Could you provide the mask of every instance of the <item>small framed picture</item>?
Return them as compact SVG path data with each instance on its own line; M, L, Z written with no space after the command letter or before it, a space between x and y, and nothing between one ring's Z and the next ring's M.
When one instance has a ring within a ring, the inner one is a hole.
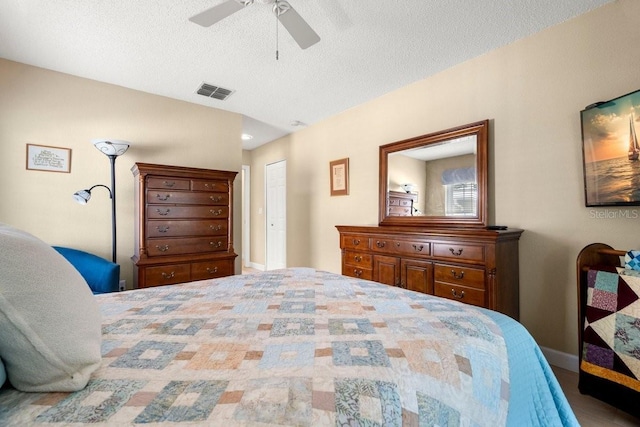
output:
M35 170L55 172L70 173L71 161L71 149L65 148L39 145L27 144L26 149L26 169L31 170Z
M349 158L337 160L330 162L330 184L331 196L349 195Z

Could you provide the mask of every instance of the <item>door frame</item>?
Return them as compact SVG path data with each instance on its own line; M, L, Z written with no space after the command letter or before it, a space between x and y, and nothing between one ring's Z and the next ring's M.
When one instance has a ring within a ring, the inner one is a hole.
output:
M250 256L251 252L250 248L251 240L251 211L250 207L251 191L251 184L250 173L251 169L249 165L242 165L242 243L242 267L252 267Z

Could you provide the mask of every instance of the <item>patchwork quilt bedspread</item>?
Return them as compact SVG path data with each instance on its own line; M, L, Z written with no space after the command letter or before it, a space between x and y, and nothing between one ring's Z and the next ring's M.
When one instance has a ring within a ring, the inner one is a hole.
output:
M583 349L580 366L581 370L595 376L618 384L640 393L640 277L637 271L616 267L603 267L590 270L587 274L587 304L585 312L585 325L583 333Z
M533 340L517 322L498 314L453 301L307 268L295 268L248 275L102 295L98 296L103 316L103 361L85 389L74 393L22 393L7 387L0 392L0 425L103 425L260 426L283 425L314 426L378 426L459 425L478 426L571 424L576 420ZM508 349L504 331L519 337L514 350Z

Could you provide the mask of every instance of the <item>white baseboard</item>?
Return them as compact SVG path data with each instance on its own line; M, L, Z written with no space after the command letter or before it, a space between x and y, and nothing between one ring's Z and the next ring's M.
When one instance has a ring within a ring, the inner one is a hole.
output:
M255 263L251 262L250 261L248 267L258 270L263 271L265 271L266 268L265 265Z
M577 355L569 354L545 347L541 347L542 352L549 364L574 372L578 372L579 362Z

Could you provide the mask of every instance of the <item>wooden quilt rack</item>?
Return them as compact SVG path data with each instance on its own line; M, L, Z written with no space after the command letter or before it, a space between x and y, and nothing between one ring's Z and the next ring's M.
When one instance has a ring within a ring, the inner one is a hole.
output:
M621 266L620 257L625 255L627 251L617 250L606 244L600 243L594 243L588 245L582 249L577 258L577 262L578 308L578 323L579 327L578 331L579 339L579 355L582 355L582 333L584 329L584 307L586 307L587 297L587 272L591 266Z
M617 250L608 245L601 243L593 243L582 249L577 258L578 311L579 363L579 374L578 389L583 394L587 394L640 418L640 407L638 403L638 392L624 386L590 374L582 369L583 337L587 304L588 272L591 269L603 270L612 267L622 267L621 258L628 252L621 250Z

